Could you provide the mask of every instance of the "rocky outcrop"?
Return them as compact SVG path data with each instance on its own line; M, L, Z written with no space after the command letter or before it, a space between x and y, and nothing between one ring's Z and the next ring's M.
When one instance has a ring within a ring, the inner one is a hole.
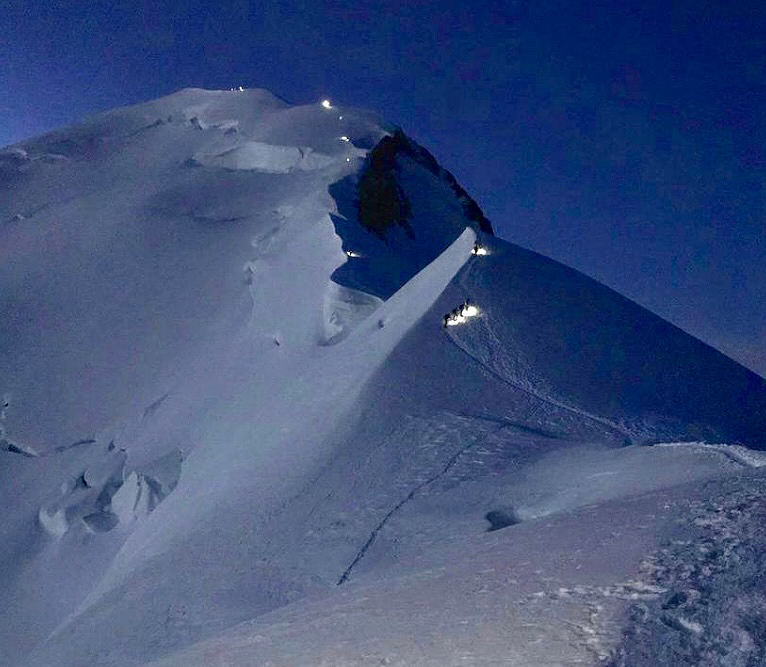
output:
M409 223L411 209L409 200L397 177L398 169L397 157L408 157L447 183L461 204L466 218L475 225L476 230L489 234L494 234L491 224L478 205L459 184L452 174L440 166L432 154L404 134L398 127L392 135L385 136L370 152L367 159L367 165L358 182L358 214L360 223L381 238L385 238L387 230L397 225L403 227L410 238L416 235Z

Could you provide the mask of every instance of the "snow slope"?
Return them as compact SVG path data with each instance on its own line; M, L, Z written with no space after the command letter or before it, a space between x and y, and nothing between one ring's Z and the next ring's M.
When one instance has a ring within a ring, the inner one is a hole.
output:
M590 593L565 613L550 605L534 612L538 629L575 622L601 597L659 596L649 581L633 585L639 562L660 545L654 526L667 499L703 493L702 480L760 479L752 469L766 443L766 382L678 329L571 269L495 238L477 205L425 150L369 112L327 105L290 106L264 91L186 91L117 111L0 151L0 391L0 493L7 511L0 528L0 646L13 665L142 665L183 650L167 664L493 664L510 664L502 628L513 624L512 644L541 645L540 654L519 651L514 665L597 658L618 639L624 605L612 605L599 618L612 629L599 645L566 637L551 645L522 621L539 586L550 587L535 565ZM480 312L460 326L443 328L443 316L470 297ZM750 447L643 447L637 444L702 440ZM526 562L516 593L505 580L508 561ZM480 564L497 593L476 597ZM556 554L593 548L585 560L562 564ZM608 538L638 522L646 526L624 542ZM486 619L481 641L469 656L467 643ZM436 600L452 600L435 616L422 611ZM480 609L466 616L459 603L471 598ZM477 239L489 254L471 254Z
M330 593L312 596L241 624L166 659L151 663L152 667L209 666L366 665L433 667L444 665L534 666L589 665L758 665L766 658L763 636L763 587L759 585L766 537L761 523L746 520L748 513L764 510L764 476L760 474L684 485L578 509L492 533L461 538L419 556L386 577L371 577Z

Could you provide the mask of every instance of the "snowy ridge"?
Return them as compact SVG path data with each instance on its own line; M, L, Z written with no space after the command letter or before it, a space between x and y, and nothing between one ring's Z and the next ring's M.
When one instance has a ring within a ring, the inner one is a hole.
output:
M582 274L494 237L478 206L426 150L370 113L329 103L292 106L260 90L203 91L189 88L162 99L106 113L1 151L0 172L0 496L9 510L0 526L0 651L17 666L45 667L169 665L594 664L631 652L631 603L663 604L679 582L640 569L674 540L674 521L693 522L710 484L724 494L735 482L756 503L763 457L766 429L766 382L706 346ZM690 602L667 626L694 637L710 624ZM729 527L746 559L748 525L741 516ZM718 560L716 576L730 577L727 563ZM471 317L449 318L471 303ZM763 641L751 632L752 656Z
M668 447L680 447L699 448L704 450L716 452L730 459L750 468L758 468L766 466L766 453L763 451L757 451L738 445L729 445L713 444L702 442L682 442L680 443L658 443L657 446Z

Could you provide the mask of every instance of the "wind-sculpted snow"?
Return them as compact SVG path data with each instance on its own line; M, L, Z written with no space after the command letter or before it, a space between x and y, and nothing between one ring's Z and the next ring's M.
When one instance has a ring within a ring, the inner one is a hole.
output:
M365 292L341 286L331 281L328 286L325 298L323 324L320 336L320 341L325 344L336 344L346 337L357 325L366 319L382 304L382 300Z
M288 173L293 170L310 171L325 168L337 162L335 157L316 152L311 149L293 146L282 146L250 141L225 150L216 154L203 154L192 157L189 164L211 167L215 167L233 170L246 170L261 171L267 173ZM357 157L358 153L350 151L349 156Z
M229 413L220 416L210 446L198 446L186 460L178 488L151 514L148 521L138 524L107 572L66 627L36 653L29 665L46 664L56 655L60 665L77 665L94 640L93 629L105 623L116 627L119 636L95 640L107 651L104 641L137 661L153 655L142 639L146 632L155 633L154 624L165 622L157 616L168 604L183 606L186 620L178 635L170 635L161 642L162 649L199 637L254 614L268 611L318 588L327 576L335 583L369 532L366 521L359 522L346 542L306 551L303 545L311 514L313 492L323 487L305 482L323 473L339 472L336 468L327 469L327 457L345 445L338 443L361 386L392 349L465 262L475 237L468 229L444 253L377 310L372 320L363 322L339 345L317 348L314 360L305 359L293 378L260 390L258 405L250 402L262 377L252 375L242 404L230 400ZM297 418L295 412L280 407L286 403L301 405L306 411ZM211 606L222 605L215 621L205 620ZM221 599L220 588L250 592L249 596L227 594ZM236 420L233 411L248 407L248 420ZM291 345L284 343L277 347L269 343L278 355ZM139 596L126 594L136 586L147 592Z
M429 153L370 113L331 103L293 106L259 90L187 91L110 113L0 151L0 499L7 511L0 525L0 654L11 664L27 667L138 666L169 655L167 665L581 664L632 652L630 603L660 604L675 583L651 577L639 566L663 547L668 525L697 511L686 501L705 496L705 481L758 475L764 438L764 381L589 278L489 235L491 228L476 204ZM667 626L693 635L710 620L688 604ZM365 227L376 204L391 205L400 222L376 230ZM378 180L366 181L378 151L385 159ZM662 448L626 444L672 441L694 443ZM744 520L732 524L738 539L748 531Z
M182 454L178 451L172 451L140 470L131 470L126 467L127 459L125 452L110 449L100 456L94 455L90 464L83 472L74 478L62 480L58 497L54 500L41 506L38 513L38 521L41 527L54 538L61 538L72 528L86 528L94 532L104 532L114 529L119 524L128 525L137 519L147 515L172 492L178 482L181 472Z

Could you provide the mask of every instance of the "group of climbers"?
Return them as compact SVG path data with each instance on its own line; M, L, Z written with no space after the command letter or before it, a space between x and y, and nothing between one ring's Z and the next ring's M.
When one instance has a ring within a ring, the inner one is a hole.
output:
M445 328L464 323L467 319L478 315L478 308L471 303L470 299L467 298L461 305L444 315L443 324ZM472 255L482 256L488 254L487 249L476 242L471 251Z
M467 298L462 304L449 313L444 315L444 328L464 323L468 318L476 316L478 313L478 308Z

